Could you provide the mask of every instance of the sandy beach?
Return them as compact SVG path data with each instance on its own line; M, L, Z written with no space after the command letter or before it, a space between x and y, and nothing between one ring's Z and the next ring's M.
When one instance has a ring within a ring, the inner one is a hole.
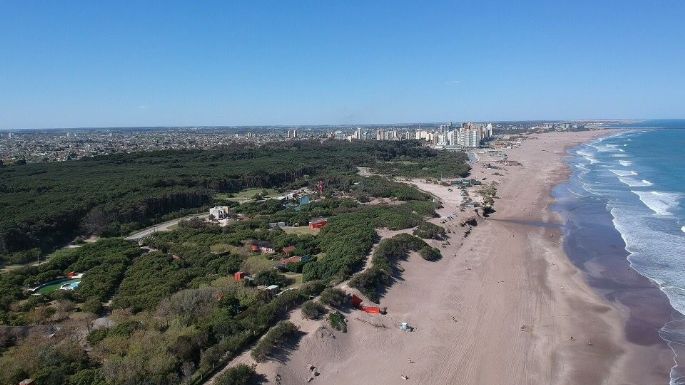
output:
M551 188L567 176L564 158L569 147L609 133L604 131L555 133L535 135L516 148L505 150L509 160L521 162L521 166L507 166L502 170L486 169L482 163L475 164L471 177L497 182L496 213L486 219L482 218L467 238L460 222L474 213L456 211L457 192L441 186L414 181L415 185L441 199L444 206L433 221L449 230L448 242L431 241L442 251L443 257L439 262L428 262L415 255L400 263L403 272L379 303L388 310L386 315L373 316L354 310L347 313L348 333L333 332L324 321L305 321L296 310L290 317L305 334L294 348L278 358L255 366L271 383L305 384L311 376L309 367L314 364L320 374L310 382L329 385L359 384L667 384L670 352L663 344L637 344L627 339L624 326L630 314L628 310L606 301L587 285L582 272L563 253L560 218L549 209ZM247 352L231 363L253 363ZM412 333L399 330L401 321L416 327Z

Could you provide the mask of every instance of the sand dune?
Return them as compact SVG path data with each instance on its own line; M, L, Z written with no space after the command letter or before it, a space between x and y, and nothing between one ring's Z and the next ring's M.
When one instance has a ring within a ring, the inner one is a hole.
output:
M372 384L667 384L668 368L650 367L656 358L668 354L661 347L639 346L627 342L623 335L625 313L605 302L589 288L580 272L562 252L557 218L548 209L550 187L563 178L566 171L562 160L566 147L606 133L584 132L543 134L524 142L520 148L508 150L509 159L521 162L522 166L510 166L499 176L477 164L473 176L499 182L496 213L489 219L481 220L469 237L463 239L463 230L458 224L464 213L442 225L451 230L448 246L433 242L444 254L439 262L427 262L414 255L400 265L405 271L380 302L389 310L385 316L373 316L357 311L347 314L349 330L346 334L330 330L324 322L306 321L305 335L294 349L279 360L260 364L256 368L273 383L277 373L281 384L305 384L310 376L309 365L316 366L320 374L311 383L331 385ZM418 186L441 198L446 206L439 212L444 218L455 213L456 193L440 187L416 182ZM404 332L398 328L402 321L417 327L414 332Z

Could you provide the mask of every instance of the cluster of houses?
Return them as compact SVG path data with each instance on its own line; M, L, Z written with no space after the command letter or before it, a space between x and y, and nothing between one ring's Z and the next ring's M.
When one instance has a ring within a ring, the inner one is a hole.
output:
M309 189L303 189L289 194L278 198L284 200L285 200L284 207L293 209L298 211L310 204L312 200ZM209 220L219 222L222 226L226 226L232 220L241 220L244 216L241 214L236 214L230 210L229 206L216 206L209 209ZM286 226L283 222L278 224L282 226ZM319 224L319 228L324 226Z
M281 252L285 257L281 258L275 268L283 272L291 271L293 265L305 263L313 260L313 257L309 256L292 255L296 252L296 247L292 245L281 248ZM252 252L268 255L275 254L276 252L275 248L268 242L264 241L254 241L249 243L249 247ZM251 285L254 279L249 273L243 271L239 271L234 274L234 280L237 282L245 282ZM257 286L258 289L270 295L275 295L279 294L279 286L275 285L268 286Z

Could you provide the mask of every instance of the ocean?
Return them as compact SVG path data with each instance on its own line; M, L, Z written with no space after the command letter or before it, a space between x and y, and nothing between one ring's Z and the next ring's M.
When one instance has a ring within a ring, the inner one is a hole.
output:
M609 300L621 303L629 309L630 317L626 325L627 337L635 343L645 344L664 343L673 350L676 364L670 371L671 385L685 384L685 273L685 121L654 121L634 125L613 135L570 149L569 163L572 172L568 182L555 188L556 209L566 221L564 246L569 257L586 273L589 283Z

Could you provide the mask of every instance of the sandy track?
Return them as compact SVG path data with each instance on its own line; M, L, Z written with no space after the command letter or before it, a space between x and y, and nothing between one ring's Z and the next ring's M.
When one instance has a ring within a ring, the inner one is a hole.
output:
M171 220L151 226L142 230L137 231L131 234L125 238L126 240L137 241L149 236L155 233L160 232L164 232L169 231L181 221L184 220L188 220L194 218L206 219L209 216L206 214L193 214L180 218Z

